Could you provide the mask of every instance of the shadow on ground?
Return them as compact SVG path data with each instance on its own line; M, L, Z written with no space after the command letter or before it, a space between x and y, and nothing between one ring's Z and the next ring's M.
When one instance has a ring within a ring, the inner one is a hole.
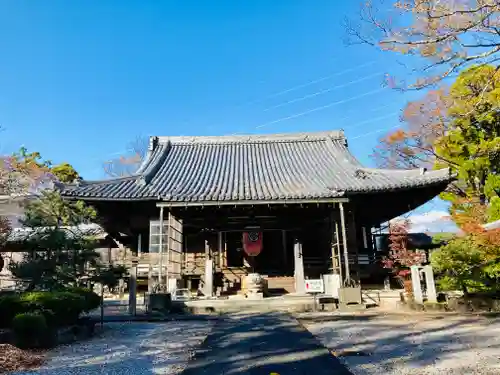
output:
M346 352L364 354L357 356L347 356L341 359L355 375L387 374L442 374L444 370L459 374L474 373L491 375L500 373L499 361L500 345L500 320L491 318L474 316L427 316L422 314L412 315L400 315L369 314L369 315L345 316L341 315L308 319L300 319L302 323L321 340L321 342L333 352L341 355Z
M233 374L268 375L274 372L279 374L352 375L343 364L336 358L329 353L313 335L287 314L279 313L267 313L263 314L246 314L232 315L219 322L202 346L195 359L191 361L182 375L210 375Z
M22 374L60 375L65 374L125 374L129 375L154 374L211 375L268 375L274 372L281 375L296 374L318 375L429 374L457 373L500 374L498 355L500 351L500 321L474 317L446 317L417 319L410 317L375 315L338 315L301 321L312 333L290 316L282 313L241 314L226 315L215 323L198 321L155 323L113 323L105 325L105 332L91 341L57 349L46 366L37 372L26 372ZM330 351L342 354L361 352L367 355L336 358ZM478 361L484 371L478 371Z

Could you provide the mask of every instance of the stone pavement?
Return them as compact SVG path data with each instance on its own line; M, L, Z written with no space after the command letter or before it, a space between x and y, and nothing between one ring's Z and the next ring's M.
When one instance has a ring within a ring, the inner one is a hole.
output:
M242 313L238 315L230 315L225 319L219 321L200 348L197 355L188 365L182 375L235 375L239 374L258 375L268 375L275 373L282 375L302 374L307 375L353 375L342 364L321 345L313 335L298 323L295 319L284 313L266 313L246 314Z

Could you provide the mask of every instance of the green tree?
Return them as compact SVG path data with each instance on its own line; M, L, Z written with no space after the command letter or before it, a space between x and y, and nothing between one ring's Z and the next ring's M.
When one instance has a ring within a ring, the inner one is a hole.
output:
M44 171L46 177L50 175L56 178L59 182L66 183L72 183L76 180L80 180L81 178L78 173L71 164L65 162L55 165L49 160L44 160L39 152L29 152L27 148L22 147L19 151L13 154L13 158L16 164L19 169L36 170Z
M43 191L39 199L29 202L26 206L25 213L24 226L29 229L26 236L23 240L23 247L28 253L21 262L9 265L12 274L21 280L27 290L53 290L65 288L72 286L82 286L103 280L108 283L110 272L117 277L123 277L125 270L121 268L115 269L102 264L99 254L94 250L98 241L93 233L83 224L90 224L96 217L96 211L80 201L72 202L64 200L57 191Z
M498 246L498 241L489 241L479 233L453 239L432 253L431 259L431 263L438 276L438 283L443 290L461 290L466 294L472 292L495 291L500 290L500 249Z
M448 121L446 133L435 140L434 145L436 155L435 168L450 166L458 175L458 185L462 193L460 197L454 192L442 194L442 198L451 203L452 214L465 212L464 204L469 206L473 200L483 204L488 204L489 208L485 208L482 221L488 221L498 216L500 200L496 199L500 190L500 71L493 66L487 65L470 67L461 73L450 89L449 98ZM469 199L464 202L464 196Z
M406 168L410 167L451 168L458 178L441 197L452 204L451 214L474 214L479 222L498 218L500 200L496 199L500 186L500 103L500 69L490 65L472 66L463 71L449 88L430 92L422 99L408 104L403 115L404 127L392 132L385 136L375 150L376 159L379 165ZM482 211L476 208L476 203L482 203Z
M78 180L82 180L78 173L73 166L65 162L60 164L56 165L51 168L51 172L57 179L59 181L63 183L72 183Z
M18 151L13 154L14 159L17 161L18 165L31 166L41 168L50 168L52 164L50 160L43 160L39 152L29 152L27 148L23 146Z

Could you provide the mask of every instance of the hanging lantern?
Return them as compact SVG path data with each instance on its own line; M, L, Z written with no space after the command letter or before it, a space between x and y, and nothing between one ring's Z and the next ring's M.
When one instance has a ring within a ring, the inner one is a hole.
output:
M262 249L262 237L263 233L260 231L249 231L247 232L243 232L243 236L242 240L243 244L243 248L245 252L248 256L255 256L259 255Z

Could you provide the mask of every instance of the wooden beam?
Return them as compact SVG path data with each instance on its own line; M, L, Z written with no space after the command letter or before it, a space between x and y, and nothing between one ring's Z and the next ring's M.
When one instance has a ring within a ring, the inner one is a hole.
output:
M212 206L249 206L251 207L255 205L274 205L297 204L301 205L305 204L336 203L345 203L350 202L348 198L341 197L337 198L308 199L303 200L297 199L268 200L256 201L235 200L233 201L215 201L193 202L159 202L155 205L159 207L192 207L197 206L202 208Z

